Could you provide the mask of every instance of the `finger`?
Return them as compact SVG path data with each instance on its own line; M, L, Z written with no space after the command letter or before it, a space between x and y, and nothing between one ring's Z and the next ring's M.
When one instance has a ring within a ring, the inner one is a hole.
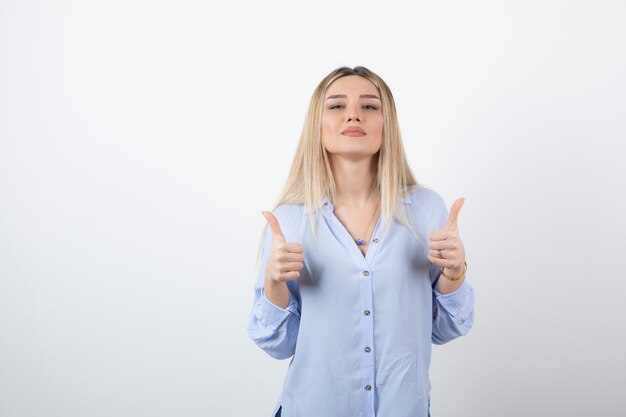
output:
M429 261L435 265L442 267L450 268L454 266L454 262L450 260L437 258L430 255L427 256L427 257Z
M438 241L433 241L429 242L429 249L436 250L453 250L457 249L459 245L454 241L448 240L442 240Z
M451 250L429 250L427 255L437 259L444 259L450 261L454 261L459 257L459 253L455 251Z
M300 271L304 266L303 262L288 262L281 267L281 272L283 272Z
M285 243L284 248L290 253L303 253L304 248L303 245L296 243Z
M281 252L277 254L276 259L277 262L304 262L304 255L302 254L285 252Z
M445 229L457 228L458 217L460 210L464 203L465 199L463 198L459 198L454 202L452 206L447 220L445 225Z
M445 255L443 250L429 250L428 252L428 256L439 259L446 259L446 255Z
M430 234L429 239L432 241L439 241L446 240L453 237L455 234L451 231L447 230L443 229L445 230L440 230L434 231Z
M286 281L293 280L299 278L300 274L299 271L289 271L291 272L286 272L280 273L277 280L280 281Z
M262 214L267 220L270 226L272 233L272 239L276 239L280 240L284 242L286 240L282 232L278 221L272 212L267 211L263 211Z

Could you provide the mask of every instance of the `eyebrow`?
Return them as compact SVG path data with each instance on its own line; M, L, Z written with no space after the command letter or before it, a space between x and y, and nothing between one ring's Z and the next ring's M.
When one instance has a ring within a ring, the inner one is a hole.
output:
M380 99L377 95L371 94L362 94L358 97L361 98L365 98L376 99L380 100ZM347 98L347 95L343 94L336 94L338 95L333 95L329 96L326 98L327 100L332 99L343 98Z

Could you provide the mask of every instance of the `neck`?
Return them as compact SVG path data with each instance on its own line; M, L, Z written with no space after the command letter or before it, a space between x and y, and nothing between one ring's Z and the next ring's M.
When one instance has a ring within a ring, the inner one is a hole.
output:
M375 192L374 185L376 176L377 164L376 157L358 160L359 161L330 157L329 160L335 183L335 206L346 205L356 207L362 207L372 200Z

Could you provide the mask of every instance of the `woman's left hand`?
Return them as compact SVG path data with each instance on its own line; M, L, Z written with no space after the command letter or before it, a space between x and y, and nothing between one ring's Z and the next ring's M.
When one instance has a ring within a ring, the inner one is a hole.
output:
M457 220L461 208L464 202L464 198L460 198L455 201L450 210L448 218L443 229L432 232L430 236L428 259L434 264L446 268L445 273L454 276L460 276L464 273L465 256L465 252L463 244L459 236Z

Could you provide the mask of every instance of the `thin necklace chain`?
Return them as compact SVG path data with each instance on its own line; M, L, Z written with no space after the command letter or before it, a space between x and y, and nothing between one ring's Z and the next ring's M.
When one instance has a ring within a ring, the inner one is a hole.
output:
M367 233L379 208L380 200L378 200L376 207L373 213L369 223L363 235L364 238L367 237ZM340 213L336 212L335 213L348 232L351 234L348 229L346 222L343 219L339 214ZM351 236L354 240L357 245L365 245L367 242L363 239L359 238L355 239Z

